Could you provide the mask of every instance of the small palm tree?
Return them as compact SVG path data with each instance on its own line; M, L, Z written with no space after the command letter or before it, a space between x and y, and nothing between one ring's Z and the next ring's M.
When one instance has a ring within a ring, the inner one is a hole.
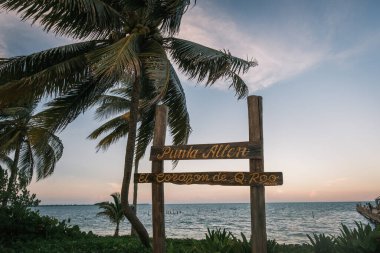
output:
M104 216L108 218L111 222L116 224L116 228L115 231L114 236L118 236L119 234L119 226L121 221L123 221L125 217L123 211L120 198L120 193L113 193L111 195L114 201L113 203L106 201L108 202L103 202L97 203L94 205L98 205L103 211L97 213L97 216Z

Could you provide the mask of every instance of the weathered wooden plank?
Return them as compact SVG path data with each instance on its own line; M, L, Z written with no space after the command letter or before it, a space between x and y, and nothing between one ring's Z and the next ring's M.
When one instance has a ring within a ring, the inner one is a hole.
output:
M185 145L173 146L163 146L165 147L152 146L150 156L150 160L154 161L159 160L181 160L204 159L262 159L262 146L258 141L257 143L251 142L237 142L235 143L228 143L206 144Z
M153 234L153 253L166 253L165 236L164 198L164 185L157 183L152 183L152 212ZM156 106L155 123L153 145L160 146L165 146L166 131L167 121L168 108L164 105ZM163 161L152 161L152 173L163 173Z
M282 185L283 181L282 172L264 172L260 173L242 172L226 172L209 172L175 173L143 173L135 174L135 182L140 183L170 183L183 185L184 184L190 185L191 184L225 185L232 186L256 186L260 185L265 186L269 186Z
M250 187L251 222L252 253L267 253L267 242L266 223L265 200L265 190L264 186L259 186L255 187ZM248 106L249 137L249 143L258 143L263 144L263 129L262 106L262 97L258 96L249 96L247 100ZM261 154L262 159L260 160L250 159L250 173L262 173L264 170L264 163L263 154Z

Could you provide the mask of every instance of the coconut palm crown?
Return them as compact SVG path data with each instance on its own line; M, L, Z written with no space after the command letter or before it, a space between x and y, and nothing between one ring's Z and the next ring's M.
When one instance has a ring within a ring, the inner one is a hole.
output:
M173 121L171 125L175 145L186 143L190 132L189 120L184 92L173 63L177 65L179 71L189 78L199 82L203 82L206 86L214 84L217 80L226 80L239 98L245 97L248 93L247 85L239 76L258 64L254 61L245 60L232 56L229 51L212 49L190 41L173 37L178 33L183 15L191 4L191 0L8 0L0 0L0 9L17 12L23 19L41 25L46 32L51 32L57 35L71 37L79 42L46 50L26 56L19 56L0 60L0 108L14 101L30 101L53 95L54 100L48 103L49 108L43 113L44 124L54 131L63 129L79 115L97 102L101 96L108 93L111 89L123 87L130 90L130 99L129 112L126 118L128 122L128 134L123 181L121 193L121 201L125 215L135 227L143 243L149 247L149 236L141 223L130 208L128 201L129 185L134 160L137 122L141 119L140 115L153 106L164 101L169 104L175 104ZM147 135L143 138L144 145L148 145L151 136Z

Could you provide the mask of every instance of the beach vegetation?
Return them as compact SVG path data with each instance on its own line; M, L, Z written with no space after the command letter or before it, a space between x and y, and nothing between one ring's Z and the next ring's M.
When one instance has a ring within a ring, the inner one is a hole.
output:
M21 209L25 209L39 205L40 200L37 199L35 194L30 193L27 188L27 180L20 174L17 178L12 191L9 196L7 190L8 189L9 179L8 171L4 169L2 169L0 165L0 199L3 199L6 195L8 199L8 206L0 206L0 210L3 210L7 208ZM10 164L12 164L10 157Z
M355 227L351 229L346 224L341 224L340 234L336 236L321 234L313 234L313 236L307 235L313 247L314 253L375 253L380 252L380 226L373 228L368 224L364 224L355 222Z
M332 253L336 252L335 248L335 241L334 237L323 234L315 234L315 233L311 236L312 235L307 235L308 238L310 242L313 247L314 253Z
M179 71L189 78L209 86L220 80L227 80L239 99L248 95L248 87L239 75L257 65L256 61L234 57L228 50L217 50L186 40L173 37L179 32L183 16L191 4L191 0L121 1L87 0L83 1L61 0L42 1L36 0L14 0L12 1L0 1L0 8L20 15L22 20L37 23L47 32L75 39L73 44L61 46L24 56L18 56L0 60L0 108L15 102L26 102L48 98L54 99L47 104L48 109L43 112L44 124L53 132L63 129L79 115L97 103L100 97L114 88L122 87L130 91L130 100L129 112L123 117L128 123L128 131L121 196L121 201L124 213L138 234L144 245L150 246L148 233L130 206L128 200L129 187L135 154L138 123L143 124L142 112L149 110L159 103L176 105L169 107L169 114L178 115L172 122L173 145L186 144L190 131L189 119L184 91L173 64L177 64ZM146 148L152 138L150 134L141 134L139 145ZM150 123L146 128L152 128Z
M7 184L7 188L1 199L1 204L3 207L10 204L9 202L11 195L18 194L15 185L18 178L24 184L29 184L33 177L35 171L36 173L36 179L39 180L47 177L53 173L57 162L61 158L63 151L63 145L60 139L52 131L40 125L39 114L34 113L37 106L37 101L22 106L16 105L5 107L0 110L0 160L6 165L7 169L10 173ZM8 158L13 154L13 159Z
M152 249L147 249L137 238L129 236L111 237L113 236L98 236L91 233L81 232L77 226L71 226L64 221L60 222L54 219L41 217L39 222L49 229L39 233L38 230L30 230L27 236L24 232L18 236L7 237L0 239L0 252L7 252L84 252L117 252L140 253L149 253ZM268 240L267 245L268 253L317 253L321 252L328 253L378 253L380 244L379 228L374 228L358 225L355 228L346 230L342 228L341 233L337 236L328 236L316 234L308 238L312 241L308 244L282 244L278 243L274 240ZM205 239L200 240L190 239L166 239L167 253L251 253L251 244L243 234L241 234L242 238L237 238L231 233L223 229L208 230ZM354 242L358 237L361 237L360 241L367 241L367 244ZM357 235L362 232L366 234L365 238ZM39 213L34 213L31 217Z
M119 236L119 230L120 222L124 220L125 216L124 216L121 204L120 197L120 193L114 193L110 195L113 199L113 202L104 202L96 203L95 205L99 206L99 208L103 210L99 212L98 211L97 216L103 216L109 219L112 223L116 224L116 226L114 234L115 237Z
M368 224L365 225L361 223L355 222L356 226L352 229L343 224L340 229L340 233L335 239L337 251L339 253L358 253L362 252L375 253L380 252L380 227L378 226L374 229Z
M0 244L5 245L18 240L33 240L37 238L42 238L46 239L51 238L58 238L62 236L68 236L75 237L82 234L80 231L78 226L68 226L65 221L58 221L57 219L46 216L42 216L36 211L32 210L32 208L38 205L40 201L36 198L36 194L32 194L26 189L28 180L23 177L20 173L13 187L12 195L8 195L8 205L0 207ZM7 194L7 185L9 182L7 170L0 169L0 195L1 197Z

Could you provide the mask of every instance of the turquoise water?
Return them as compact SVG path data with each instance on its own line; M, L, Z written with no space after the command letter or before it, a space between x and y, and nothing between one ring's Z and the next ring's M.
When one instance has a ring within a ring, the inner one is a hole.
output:
M267 229L268 239L275 239L280 243L299 243L308 242L306 235L313 233L338 234L341 222L353 228L355 221L369 223L363 217L356 212L356 202L328 202L326 203L269 203L266 205ZM236 236L240 236L240 232L243 232L248 238L250 234L250 209L249 204L167 204L165 206L166 236L172 238L191 238L200 239L204 238L208 228L224 228L230 231ZM93 205L70 205L66 206L40 206L37 208L42 215L47 215L55 217L60 220L66 220L70 219L70 224L79 226L83 231L91 231L96 234L103 235L112 235L114 231L114 226L105 217L97 217L96 213L100 211L98 207ZM138 216L146 227L150 235L152 235L151 205L138 205ZM130 234L130 225L127 220L121 224L120 234Z

